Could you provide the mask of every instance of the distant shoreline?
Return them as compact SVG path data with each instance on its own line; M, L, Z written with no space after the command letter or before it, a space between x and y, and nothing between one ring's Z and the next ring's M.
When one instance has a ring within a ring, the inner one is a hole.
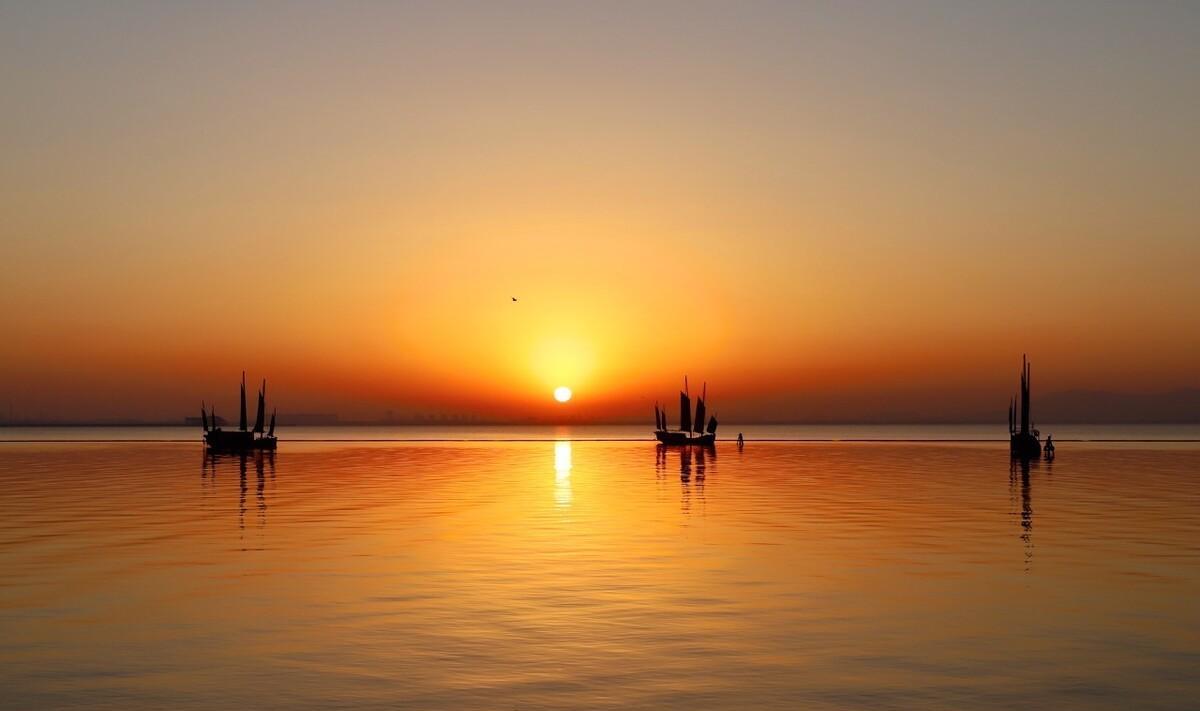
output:
M495 427L628 427L644 426L641 422L520 422L406 423L339 421L335 423L287 424L281 423L280 427L297 428L355 428L476 429ZM736 422L733 426L756 427L967 427L994 426L996 421L923 422L894 422L854 421L808 422L754 421ZM11 428L153 428L198 429L200 424L182 424L177 422L109 421L105 422L0 422L0 430ZM1054 421L1042 427L1077 427L1166 426L1185 426L1200 425L1200 419L1184 420L1082 421Z
M545 438L306 438L284 439L282 443L527 443L580 442L611 443L655 443L654 438L584 437L549 437ZM842 444L1006 444L1008 439L951 438L744 438L749 443ZM145 443L180 444L201 443L200 437L185 439L0 439L0 445L9 444L122 444ZM1057 443L1200 443L1200 439L1162 438L1059 438ZM737 438L721 438L716 442L736 444Z

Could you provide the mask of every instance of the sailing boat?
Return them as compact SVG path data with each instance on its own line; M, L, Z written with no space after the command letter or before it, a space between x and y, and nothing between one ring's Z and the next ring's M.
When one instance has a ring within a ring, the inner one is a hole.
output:
M276 450L277 440L274 433L276 424L276 412L272 411L269 428L265 427L265 396L266 382L264 378L258 397L256 419L252 429L247 430L247 416L245 374L243 371L240 393L240 414L238 430L223 430L216 424L215 407L211 410L212 422L210 427L209 412L205 410L205 406L202 402L202 423L204 430L204 440L209 450L222 451Z
M698 399L693 420L686 375L685 378L685 388L680 393L680 427L677 431L668 429L666 411L655 404L656 429L654 433L657 440L666 445L693 445L710 446L714 444L718 423L715 417L710 416L706 428L704 423L706 414L706 384L704 384L700 398Z
M1036 429L1031 429L1030 409L1031 405L1030 393L1031 375L1030 365L1023 355L1023 364L1020 379L1020 401L1015 397L1010 400L1009 413L1010 450L1012 457L1035 458L1041 456L1042 448L1040 440L1040 432ZM1019 411L1019 430L1017 421Z

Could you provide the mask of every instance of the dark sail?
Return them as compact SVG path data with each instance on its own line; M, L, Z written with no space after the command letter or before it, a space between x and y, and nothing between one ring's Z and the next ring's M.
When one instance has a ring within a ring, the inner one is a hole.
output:
M242 432L247 430L247 411L246 402L245 379L245 374L243 371L242 381L240 391L240 411L239 428Z
M1010 400L1010 450L1014 457L1030 458L1040 456L1042 449L1037 430L1033 429L1031 413L1031 366L1025 356L1023 356L1018 395Z
M254 427L252 431L260 434L264 432L265 420L265 380L264 378L262 388L258 395L258 400L256 418Z
M1025 358L1023 356L1023 366L1021 376L1021 427L1020 432L1023 434L1028 434L1030 429L1030 367Z
M277 411L273 410L269 426L268 437L273 437L275 429L276 423L276 412Z
M208 432L210 428L209 427L209 423L204 403L202 402L201 414L202 416L202 423L204 432Z
M659 427L654 433L655 439L664 446L713 446L716 438L717 419L708 412L707 390L706 383L697 395L695 411L691 409L691 394L688 388L688 378L684 376L684 387L679 393L679 424L675 427L671 427L668 422L667 408L654 401L656 421ZM708 431L705 432L706 415L708 418Z
M1024 407L1026 418L1026 431L1032 430L1033 425L1031 415L1031 364L1026 364L1026 382Z

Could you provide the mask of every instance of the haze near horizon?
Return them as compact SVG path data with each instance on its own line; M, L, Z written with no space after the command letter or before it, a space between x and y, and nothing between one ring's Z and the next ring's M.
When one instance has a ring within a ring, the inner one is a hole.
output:
M35 419L176 418L215 398L223 414L233 413L239 373L266 379L282 412L334 411L347 418L450 412L500 419L607 421L648 415L651 401L673 398L684 374L708 388L721 419L902 421L1002 418L1023 352L1034 362L1034 395L1110 390L1182 418L1200 384L1200 212L1200 142L1200 7L1183 4L1008 3L602 4L513 3L98 5L0 3L0 147L6 159L0 174L0 410Z

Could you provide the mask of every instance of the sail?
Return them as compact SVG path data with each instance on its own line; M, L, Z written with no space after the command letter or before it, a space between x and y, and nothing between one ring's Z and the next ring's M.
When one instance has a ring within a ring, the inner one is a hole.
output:
M204 432L208 432L210 428L206 411L204 403L202 402L201 414L202 420L202 424Z
M655 423L655 430L662 430L661 419L661 414L657 404L654 405Z
M240 394L240 412L239 429L246 432L247 426L246 392L245 389L245 373L243 372Z
M256 418L253 432L262 434L264 432L265 420L265 380L264 378L262 388L258 395L258 400Z
M1025 380L1024 403L1023 407L1025 419L1024 429L1027 433L1032 429L1031 410L1031 365L1026 363L1025 376Z
M269 426L268 436L274 436L274 434L276 423L276 412L273 408Z
M690 406L690 399L686 393L680 392L680 432L690 432L692 428Z
M1030 402L1029 391L1029 379L1030 375L1029 366L1024 357L1020 382L1021 386L1021 395L1020 430L1022 434L1027 434L1029 430Z
M703 428L705 420L705 406L704 399L700 398L697 403L694 424L695 430L699 431Z
M709 420L707 428L707 433L710 434L715 435L718 426L718 422L713 415Z

